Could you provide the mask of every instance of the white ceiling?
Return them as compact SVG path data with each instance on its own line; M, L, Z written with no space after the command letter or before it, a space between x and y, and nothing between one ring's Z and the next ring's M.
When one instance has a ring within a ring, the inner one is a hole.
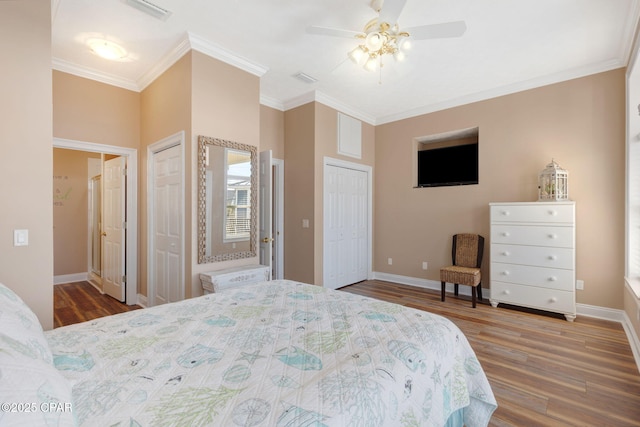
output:
M372 124L379 124L505 94L626 66L628 61L640 8L637 0L408 0L398 20L401 28L452 21L465 20L468 31L460 38L415 41L405 62L387 61L381 73L369 73L347 60L346 53L357 45L354 40L306 33L306 27L313 25L361 31L367 21L378 16L365 0L148 0L173 13L165 22L131 7L122 0L52 0L52 51L54 68L139 92L190 49L198 50L260 76L262 104L285 110L315 99ZM83 42L91 35L100 35L120 43L129 53L128 59L115 62L102 59L93 54ZM317 83L309 84L292 77L301 71L317 79Z

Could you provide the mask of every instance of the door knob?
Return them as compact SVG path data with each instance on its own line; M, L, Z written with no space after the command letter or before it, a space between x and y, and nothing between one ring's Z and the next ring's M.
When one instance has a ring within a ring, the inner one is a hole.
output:
M102 232L101 235L105 237L107 236L107 233L106 232Z
M272 238L266 237L262 239L262 242L265 243L269 243L274 241L274 239Z

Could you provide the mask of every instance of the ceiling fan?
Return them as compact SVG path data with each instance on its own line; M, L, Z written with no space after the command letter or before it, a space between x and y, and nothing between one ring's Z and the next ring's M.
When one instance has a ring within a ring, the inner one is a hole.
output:
M436 24L431 24L407 28L401 30L398 23L398 18L403 10L407 0L372 0L370 6L380 15L366 23L362 31L357 31L321 26L309 26L306 33L339 37L356 38L359 43L356 47L348 53L348 57L354 62L368 71L374 71L382 66L382 56L391 55L395 60L400 61L404 59L406 50L410 49L410 39L419 40L461 37L465 32L467 27L464 21L455 21Z

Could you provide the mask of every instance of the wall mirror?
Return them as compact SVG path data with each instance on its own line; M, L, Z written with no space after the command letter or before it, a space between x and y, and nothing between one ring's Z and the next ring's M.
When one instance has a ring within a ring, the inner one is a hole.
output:
M249 145L205 136L198 136L198 264L254 257L256 256L257 203L257 147Z

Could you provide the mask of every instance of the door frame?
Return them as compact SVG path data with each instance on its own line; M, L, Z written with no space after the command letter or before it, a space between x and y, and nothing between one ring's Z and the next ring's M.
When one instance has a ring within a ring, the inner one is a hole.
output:
M274 231L275 247L275 261L274 274L272 274L273 279L284 279L284 237L285 232L284 225L284 160L280 159L272 158L273 176L273 182L274 186L272 195L273 199L273 221L277 227Z
M152 144L147 147L147 307L155 306L155 280L152 280L155 269L155 257L153 256L154 240L153 232L155 224L153 207L154 205L154 184L155 172L153 163L154 155L162 151L178 146L180 147L181 181L180 213L181 217L180 227L181 239L181 247L180 272L181 282L179 285L179 292L180 300L185 299L185 195L185 131L180 131Z
M325 227L325 218L328 218L327 206L328 194L328 181L327 167L331 166L359 171L367 173L367 223L367 280L373 279L372 265L373 253L373 167L368 165L338 159L325 156L323 160L323 255L323 283L326 272L327 264L324 260L328 259L327 249L328 245L326 243L328 239L327 227Z
M127 278L125 294L125 304L132 305L138 304L138 278L137 267L138 243L137 239L138 219L138 171L137 149L109 145L54 137L52 140L52 147L74 150L115 155L126 157L127 162L126 199L126 206L125 210L127 219L126 240L126 272Z

